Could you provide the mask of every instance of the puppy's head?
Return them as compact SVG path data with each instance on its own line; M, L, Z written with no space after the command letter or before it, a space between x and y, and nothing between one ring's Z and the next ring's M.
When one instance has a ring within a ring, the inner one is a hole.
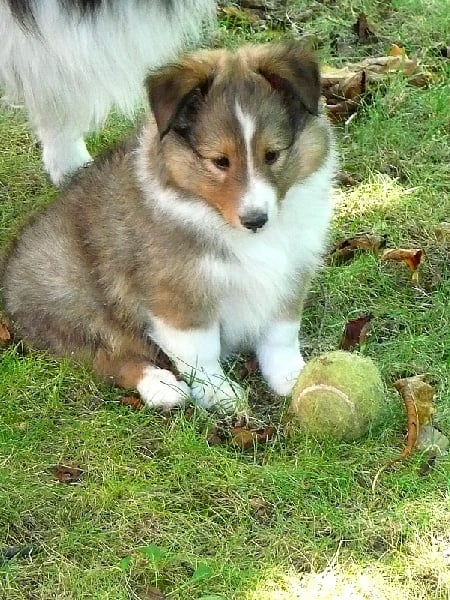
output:
M204 51L188 57L178 64L164 68L152 75L147 81L150 101L160 136L160 149L168 185L181 189L187 196L200 198L215 208L231 226L244 230L256 231L269 224L278 212L288 190L319 168L326 156L329 144L327 128L319 117L320 79L317 63L297 42L245 47L235 53L224 51Z

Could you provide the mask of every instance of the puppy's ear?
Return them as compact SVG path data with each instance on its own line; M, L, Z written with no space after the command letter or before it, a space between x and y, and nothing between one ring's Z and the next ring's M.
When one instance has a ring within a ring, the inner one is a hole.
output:
M251 54L250 61L251 67L265 78L273 88L288 98L298 98L309 113L317 116L319 112L319 103L321 92L321 82L319 69L317 61L311 52L309 52L301 42L292 41L292 42L269 44L254 48Z
M181 129L184 121L192 118L201 105L212 84L216 62L212 52L210 56L203 54L196 58L187 58L178 63L164 67L150 74L146 80L146 84L151 108L153 112L161 139L172 128L178 119Z

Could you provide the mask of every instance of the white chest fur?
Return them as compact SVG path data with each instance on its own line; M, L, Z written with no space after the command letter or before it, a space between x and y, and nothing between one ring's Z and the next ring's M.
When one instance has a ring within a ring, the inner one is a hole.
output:
M320 262L331 212L330 191L331 170L328 164L305 182L293 187L285 198L280 212L266 228L257 233L238 231L227 231L226 237L233 258L230 262L206 256L201 259L201 268L204 276L210 280L213 287L220 287L220 299L218 311L224 353L243 345L253 346L271 323L277 319L282 304L298 295L304 275L312 273Z

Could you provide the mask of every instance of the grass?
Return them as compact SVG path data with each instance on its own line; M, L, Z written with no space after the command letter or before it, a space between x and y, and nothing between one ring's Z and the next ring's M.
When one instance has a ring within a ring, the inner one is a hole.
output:
M170 599L251 600L335 599L442 600L450 598L450 466L448 456L438 459L426 475L423 468L427 458L419 453L381 475L374 490L371 486L380 467L403 448L405 419L402 403L391 383L401 376L427 372L436 389L435 423L447 434L450 430L450 339L448 242L436 239L436 224L450 217L449 63L436 55L437 46L448 44L449 14L445 1L415 0L314 3L314 16L297 31L263 30L247 23L220 22L219 41L232 45L247 39L261 40L304 32L315 35L323 61L336 63L387 50L391 41L400 42L435 74L429 88L414 88L397 76L375 94L346 130L336 129L344 168L359 180L359 185L337 191L337 210L330 237L335 241L363 230L387 235L389 247L421 247L426 252L417 287L404 265L384 263L374 253L363 253L345 265L329 264L315 280L304 319L304 346L308 356L337 347L346 320L370 311L374 314L373 326L360 352L376 359L387 386L385 420L369 437L350 444L316 440L301 433L286 438L281 428L274 442L243 452L228 444L209 446L206 438L215 418L198 411L167 416L127 408L118 401L119 392L99 386L87 372L39 353L23 354L15 346L0 353L0 597L10 600L156 599L156 587ZM56 195L41 170L38 149L20 113L4 112L0 114L0 242L4 248L26 217ZM258 417L278 423L284 408L283 402L271 398L256 374L250 378L252 407ZM365 11L376 27L379 42L369 47L355 45L350 28L360 10ZM55 479L52 469L57 463L80 466L84 472L80 482L66 486ZM106 146L130 126L114 117L101 135L91 141L94 151ZM344 39L349 57L336 54L336 39ZM12 548L23 552L8 560L6 553ZM296 2L299 11L311 4Z

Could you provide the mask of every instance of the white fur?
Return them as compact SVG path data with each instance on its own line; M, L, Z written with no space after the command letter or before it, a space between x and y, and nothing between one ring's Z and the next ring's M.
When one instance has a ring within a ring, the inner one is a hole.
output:
M221 237L229 246L236 260L231 263L209 256L204 256L200 261L200 267L204 276L210 278L221 291L220 320L221 327L222 353L226 354L242 346L256 347L278 315L281 299L296 297L301 274L307 275L315 271L320 262L325 242L328 223L331 215L331 204L329 198L329 188L333 170L331 156L326 164L307 180L291 188L283 202L279 214L257 234L247 233L229 228L221 232ZM211 236L218 232L211 231Z
M277 213L277 198L275 189L269 184L255 174L251 174L248 188L240 203L238 213L240 217L245 217L252 213L263 213L267 215L268 221L271 221Z
M226 376L220 364L220 328L218 323L207 329L198 329L183 331L175 329L160 319L151 316L152 325L151 332L151 337L161 346L174 362L177 368L184 376L190 384L192 394L197 403L202 407L232 413L237 409L238 398L242 399L244 394L242 389L236 384L231 385Z
M20 25L11 14L5 2L0 0L0 82L6 91L8 101L15 103L24 102L33 125L43 145L45 166L54 182L59 183L65 175L86 163L90 158L82 139L84 135L102 124L113 104L126 114L131 114L144 95L143 80L149 68L159 65L173 57L185 40L199 33L203 18L213 16L214 0L179 0L173 18L169 20L161 0L118 0L104 3L97 13L84 17L65 9L61 0L37 0L34 4L35 22L39 31Z
M175 376L170 371L151 366L147 366L144 370L143 376L137 385L137 390L144 401L150 407L168 410L174 407L183 405L190 394L189 389L185 382L177 380Z
M298 376L304 365L304 361L301 355L299 345L299 321L280 321L272 324L268 329L264 337L259 343L257 347L257 356L260 368L263 375L272 389L279 395L288 395L291 391L294 384Z
M239 216L243 217L253 212L258 212L266 214L269 220L277 213L277 197L276 192L273 187L256 174L254 167L254 159L252 151L252 141L255 131L255 122L251 115L245 114L242 110L240 104L236 101L235 111L237 119L241 126L246 147L247 171L249 182L248 188L243 198L241 199L238 211Z

